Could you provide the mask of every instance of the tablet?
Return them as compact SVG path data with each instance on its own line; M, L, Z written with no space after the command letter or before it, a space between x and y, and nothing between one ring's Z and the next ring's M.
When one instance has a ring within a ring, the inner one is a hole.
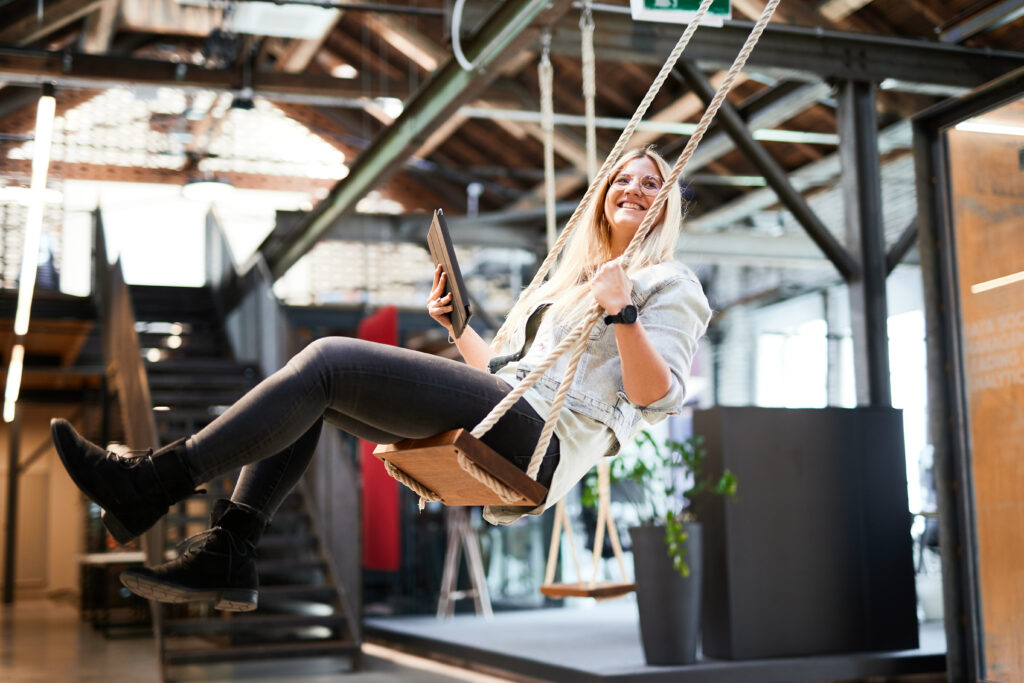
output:
M453 330L453 334L456 339L461 336L472 315L469 299L442 210L438 209L434 213L432 221L427 235L428 247L435 265L440 264L446 274L446 291L452 294L452 310L450 314Z

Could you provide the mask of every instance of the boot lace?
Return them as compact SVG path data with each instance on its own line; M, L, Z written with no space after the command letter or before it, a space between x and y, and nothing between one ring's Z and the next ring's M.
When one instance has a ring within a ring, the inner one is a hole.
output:
M185 539L177 544L176 549L179 558L184 558L198 553L204 550L208 544L217 540L216 531L223 531L222 536L227 538L232 554L242 556L250 554L255 551L255 546L250 542L237 538L230 530L216 526Z

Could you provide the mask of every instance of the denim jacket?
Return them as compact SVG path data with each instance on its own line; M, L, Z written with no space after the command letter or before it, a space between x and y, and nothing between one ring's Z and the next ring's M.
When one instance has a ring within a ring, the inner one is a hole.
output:
M594 419L611 429L618 443L609 453L592 455L614 455L622 444L629 444L642 426L641 421L654 424L680 412L683 405L693 357L710 320L711 311L699 281L690 269L678 262L672 261L654 265L630 274L633 285L631 297L639 312L639 320L652 344L665 360L671 371L671 386L666 395L647 406L637 405L628 398L623 389L621 364L613 330L600 319L591 331L586 348L566 400L566 407L577 413ZM572 330L557 320L554 325L543 325L528 352L517 364L516 375L520 381L546 357L552 348ZM532 387L549 404L553 401L571 354L567 352Z

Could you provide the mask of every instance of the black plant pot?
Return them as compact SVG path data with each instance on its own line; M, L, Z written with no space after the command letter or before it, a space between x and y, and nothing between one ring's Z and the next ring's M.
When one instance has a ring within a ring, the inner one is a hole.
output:
M685 578L675 569L667 552L664 526L645 526L631 528L640 628L646 662L650 665L681 665L695 663L700 621L700 605L703 558L701 552L701 527L699 523L684 523L683 528L688 534L686 545L686 560L690 568L690 576Z

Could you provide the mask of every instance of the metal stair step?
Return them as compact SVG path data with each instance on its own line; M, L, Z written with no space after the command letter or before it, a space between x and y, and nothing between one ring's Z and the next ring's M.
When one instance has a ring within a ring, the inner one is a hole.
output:
M285 584L278 585L261 586L259 590L259 598L261 602L289 599L301 599L324 602L330 602L337 597L337 591L333 585L321 585Z
M314 546L317 541L317 537L310 533L298 532L299 533L279 534L273 534L269 533L262 538L258 546L258 550L273 550L309 547Z
M235 633L259 630L280 630L316 626L332 628L345 626L347 621L344 615L263 614L256 613L250 616L241 616L243 612L228 619L220 618L178 618L164 620L164 626L166 635L182 635L224 633Z
M326 564L323 559L316 557L299 557L295 558L288 558L257 560L256 564L258 570L261 574L266 573L279 573L295 571L321 570L326 569Z
M245 391L228 391L222 390L210 391L194 390L187 388L182 390L160 389L154 389L151 393L151 399L154 405L175 407L176 406L186 406L193 407L198 406L231 405L243 395Z
M270 659L294 657L343 656L353 654L358 651L358 646L354 641L346 639L276 644L236 645L219 648L187 649L168 649L164 654L164 659L167 664L210 663L243 659Z

